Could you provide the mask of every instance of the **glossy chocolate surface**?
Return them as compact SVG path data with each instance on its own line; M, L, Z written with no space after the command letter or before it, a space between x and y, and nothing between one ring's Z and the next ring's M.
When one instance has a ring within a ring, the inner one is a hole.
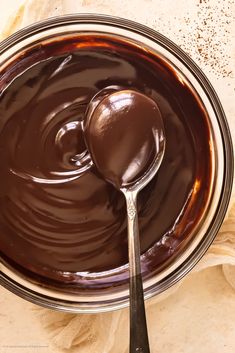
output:
M155 178L139 195L138 201L143 272L146 276L158 271L161 265L178 254L185 242L190 240L192 231L197 225L207 201L211 175L211 158L209 144L209 131L206 114L198 99L183 79L164 60L149 52L131 44L114 38L98 36L79 36L37 46L21 55L0 72L0 251L3 259L31 276L40 276L42 281L54 280L61 283L72 283L83 288L99 288L121 283L128 278L128 266L120 267L128 263L125 201L123 195L102 178L94 166L85 172L87 160L86 147L81 126L87 106L94 95L100 90L111 85L118 85L142 92L157 102L163 119L167 143L163 162ZM120 163L115 155L112 162ZM80 156L77 161L73 159L74 154ZM146 121L143 116L143 128Z
M140 180L153 164L162 148L164 138L164 129L161 114L155 101L141 93L133 90L118 89L104 96L102 90L92 99L91 106L86 113L84 121L84 137L93 162L102 176L119 190L126 187L130 187Z

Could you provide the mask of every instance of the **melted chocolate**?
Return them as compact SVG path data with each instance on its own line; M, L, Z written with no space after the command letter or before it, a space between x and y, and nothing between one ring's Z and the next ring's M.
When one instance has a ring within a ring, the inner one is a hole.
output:
M118 85L142 92L158 104L163 119L167 144L161 168L150 184L140 192L138 200L143 275L151 276L181 251L185 243L192 239L192 231L197 226L208 198L208 190L211 178L211 156L208 142L209 131L206 113L196 96L184 80L160 57L130 43L109 37L89 35L73 37L39 45L19 55L0 72L0 250L2 258L16 268L32 277L39 276L43 282L73 283L78 287L92 289L123 283L128 277L128 261L125 199L122 194L102 178L94 166L90 166L81 126L87 106L94 95L107 86ZM145 116L139 116L137 124L145 125ZM119 168L119 157L114 155L112 161ZM110 153L108 144L106 154Z
M131 90L118 90L98 100L99 94L95 97L97 104L91 103L92 109L88 109L85 119L85 139L93 161L101 175L118 189L134 184L146 173L158 155L161 148L161 144L160 139L164 139L163 132L163 126L161 114L157 105L153 100L138 92Z

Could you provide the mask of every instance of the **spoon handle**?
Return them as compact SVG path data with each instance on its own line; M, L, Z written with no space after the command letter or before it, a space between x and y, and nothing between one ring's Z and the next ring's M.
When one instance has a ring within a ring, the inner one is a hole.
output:
M139 227L138 224L137 201L137 192L126 191L125 195L127 207L128 239L129 262L130 280L130 353L150 353L148 337L146 318L144 301L140 259Z

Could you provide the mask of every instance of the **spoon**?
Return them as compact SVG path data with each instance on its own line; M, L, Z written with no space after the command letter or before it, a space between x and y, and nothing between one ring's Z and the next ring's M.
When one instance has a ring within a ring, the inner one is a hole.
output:
M113 86L100 91L92 100L89 105L84 123L84 130L85 140L92 159L98 170L102 176L124 194L126 200L127 214L129 266L130 278L130 353L150 353L146 319L141 271L137 200L138 193L150 182L157 172L163 159L165 148L165 139L163 123L160 111L155 101L141 93L128 89L123 89Z

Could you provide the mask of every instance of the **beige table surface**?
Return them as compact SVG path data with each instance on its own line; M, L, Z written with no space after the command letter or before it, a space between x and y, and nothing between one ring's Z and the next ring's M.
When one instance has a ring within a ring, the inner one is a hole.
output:
M215 87L223 105L233 132L235 127L234 60L235 60L234 41L234 1L226 0L186 0L172 1L148 0L124 1L66 0L63 12L71 12L71 7L76 11L105 13L122 16L139 21L159 30L173 40L189 53L205 72ZM154 324L150 328L152 353L235 353L235 292L225 279L219 266L189 275L177 292L163 301L157 304L154 311L148 312L148 316L155 315ZM0 353L39 353L63 352L52 344L53 339L41 319L41 311L31 304L0 288ZM20 0L0 0L0 33L6 26L6 19L21 2ZM55 6L61 6L61 1L53 0ZM201 27L205 25L203 35L201 38ZM68 352L80 352L76 348ZM109 353L104 350L96 353ZM120 353L113 349L111 353ZM87 344L87 352L91 352Z

